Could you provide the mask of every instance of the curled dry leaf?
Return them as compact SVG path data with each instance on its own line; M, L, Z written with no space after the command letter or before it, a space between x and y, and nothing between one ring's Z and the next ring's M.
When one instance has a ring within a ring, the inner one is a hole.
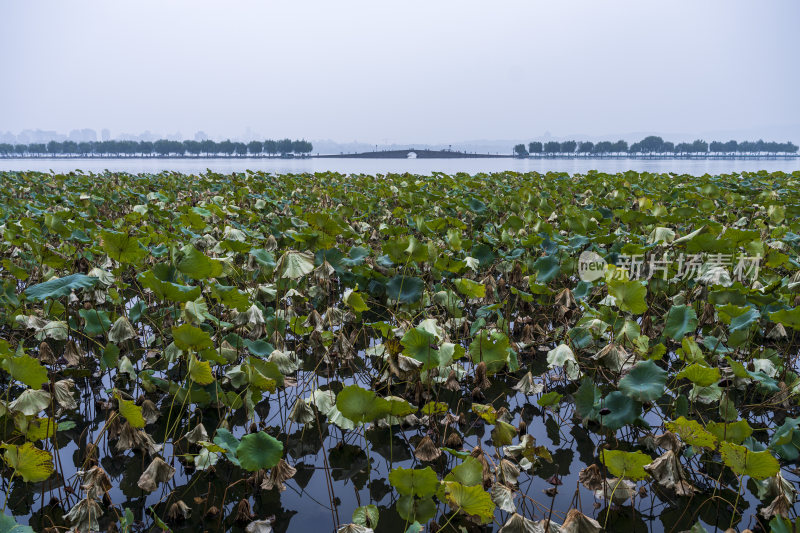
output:
M443 452L434 444L432 439L428 436L425 436L417 445L414 453L415 457L421 461L433 461L439 458Z
M139 478L137 484L139 488L147 492L155 491L159 484L167 482L174 476L175 468L163 461L160 457L155 457Z
M286 490L285 481L292 478L296 473L296 469L290 465L283 459L281 459L276 466L270 469L269 475L265 477L260 486L265 490L270 490L277 487L281 492Z

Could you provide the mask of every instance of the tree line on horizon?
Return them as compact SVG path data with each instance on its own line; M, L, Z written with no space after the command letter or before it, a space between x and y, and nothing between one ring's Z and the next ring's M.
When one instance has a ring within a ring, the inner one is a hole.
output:
M177 141L163 139L155 141L113 140L88 142L62 141L51 141L47 143L16 144L0 143L0 156L54 156L59 155L74 156L131 156L140 157L163 156L216 156L220 155L231 156L259 156L263 154L271 155L308 154L313 150L312 142L287 139L277 140L253 141L246 143L227 140L219 142L208 140L197 141L193 140Z
M762 140L738 142L734 140L726 142L713 141L710 144L703 140L696 140L692 142L675 143L663 140L660 136L648 136L640 141L629 145L624 139L614 142L604 141L596 143L589 141L567 141L531 142L527 145L519 144L514 147L514 154L521 157L533 154L552 155L587 154L603 155L624 154L665 154L684 155L709 153L720 154L790 154L798 152L798 146L790 142L783 143L773 142L766 142Z

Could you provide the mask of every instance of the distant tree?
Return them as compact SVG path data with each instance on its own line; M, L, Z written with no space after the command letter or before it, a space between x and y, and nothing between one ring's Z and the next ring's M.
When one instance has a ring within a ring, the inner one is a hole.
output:
M14 151L14 146L8 143L0 143L0 156L7 156L11 155Z
M218 153L217 143L215 141L207 139L200 141L201 151L208 156Z
M304 140L296 140L291 142L291 151L295 153L302 154L310 153L312 151L313 147L311 143Z
M217 143L217 151L224 154L229 156L232 155L235 149L234 144L230 140L226 140L221 142Z
M170 141L163 139L159 139L153 143L154 148L154 152L160 156L165 156L169 155L170 151L170 144L169 146Z
M518 144L514 146L514 152L517 156L521 157L525 157L529 155L528 151L526 149L524 144Z
M46 153L47 149L46 144L42 143L31 143L28 148L29 153L33 153L39 155Z
M265 140L263 144L264 144L264 152L270 155L278 154L278 143L274 140Z
M734 153L738 151L738 144L736 140L731 140L723 144L723 151L729 153ZM715 151L712 148L711 151Z
M78 153L78 147L76 142L68 140L62 143L62 153L67 154L74 154Z
M545 153L552 154L559 153L561 148L561 144L556 141L550 141L545 143L543 148Z
M608 141L601 141L594 145L593 149L593 153L598 154L607 154L613 152L613 144Z
M563 153L572 154L576 151L577 147L577 141L566 141L561 143L560 151Z
M150 141L141 141L139 144L139 149L140 153L144 156L151 156L154 151L154 143Z
M247 149L250 154L254 155L258 155L262 153L264 146L262 142L253 140L247 144Z
M662 152L667 153L674 153L675 149L675 146L673 142L665 141L663 144L662 148Z
M594 143L589 141L583 141L578 144L577 152L582 153L590 153L593 151L594 147Z
M15 145L13 150L16 154L21 156L25 154L28 150L28 146L24 144L18 144L16 145Z
M543 145L541 142L535 141L537 142L530 142L528 146L528 149L531 154L535 153L539 154L543 152Z
M47 152L50 154L57 154L61 153L61 143L52 140L47 143Z
M190 140L184 140L183 143L185 151L191 155L198 156L202 150L200 141Z
M663 151L664 142L662 138L658 136L648 136L638 143L641 152L648 153L659 153Z
M292 152L293 142L289 139L284 139L277 141L277 151L282 154L287 154Z
M81 155L85 156L92 153L93 151L93 144L95 143L85 142L82 142L78 143L78 151Z
M233 142L235 154L241 156L246 156L247 154L247 146L245 143L241 142Z
M692 151L695 153L708 153L708 143L703 140L695 140L692 144Z
M611 150L615 153L624 153L628 152L628 145L627 141L622 140L618 140L613 146L613 150Z

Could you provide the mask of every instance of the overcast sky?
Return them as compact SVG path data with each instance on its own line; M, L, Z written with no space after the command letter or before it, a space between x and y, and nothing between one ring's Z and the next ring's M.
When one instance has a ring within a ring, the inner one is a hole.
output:
M376 142L444 142L471 139L530 138L544 133L597 135L641 131L690 133L723 130L746 130L800 124L800 30L800 3L796 0L671 0L667 2L632 0L497 0L315 1L79 0L0 2L0 132L39 128L65 132L77 128L109 128L112 133L180 132L188 139L199 129L216 138L242 135L248 127L262 136Z

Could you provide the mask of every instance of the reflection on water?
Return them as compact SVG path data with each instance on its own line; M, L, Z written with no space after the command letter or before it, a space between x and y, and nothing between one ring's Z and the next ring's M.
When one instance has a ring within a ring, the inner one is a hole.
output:
M78 169L89 172L124 171L135 173L152 173L169 170L185 173L200 173L210 170L223 173L240 172L250 170L277 173L297 173L333 171L346 174L365 174L412 173L429 175L434 172L444 172L449 174L464 172L472 174L508 171L525 172L553 172L584 173L591 170L613 173L630 170L658 173L673 173L699 175L765 170L791 172L800 170L800 160L653 160L631 159L516 159L507 158L487 159L268 159L261 158L223 159L76 159L0 159L0 170L25 170L66 172Z

